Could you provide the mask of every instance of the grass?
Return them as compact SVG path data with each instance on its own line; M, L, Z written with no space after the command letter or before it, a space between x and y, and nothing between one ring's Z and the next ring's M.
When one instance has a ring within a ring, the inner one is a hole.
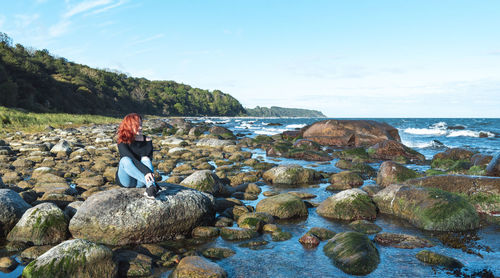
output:
M7 108L0 105L0 133L17 131L30 132L39 132L44 130L49 125L55 128L62 128L75 127L83 125L94 124L119 123L121 118L108 117L104 116L84 114L85 115L60 113L37 113L29 112L19 109Z

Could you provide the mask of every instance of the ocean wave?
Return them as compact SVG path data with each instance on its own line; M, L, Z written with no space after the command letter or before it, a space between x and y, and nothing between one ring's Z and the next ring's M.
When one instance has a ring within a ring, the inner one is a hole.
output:
M487 131L482 131L462 130L456 130L458 131L453 131L448 134L447 137L495 137L495 134Z
M447 131L439 128L407 128L402 131L409 134L422 135L446 135L447 133Z
M295 128L299 129L306 126L306 124L289 124L291 125L287 125L286 128L289 129L297 129Z
M418 142L408 141L404 141L403 144L411 148L426 149L443 149L449 147L437 140L431 140L433 141L425 142Z
M432 129L446 129L447 127L447 123L442 121L441 122L435 123L429 127Z
M286 129L282 129L266 128L262 128L264 129L256 130L254 132L255 134L266 135L273 135L281 133L285 131L286 131Z

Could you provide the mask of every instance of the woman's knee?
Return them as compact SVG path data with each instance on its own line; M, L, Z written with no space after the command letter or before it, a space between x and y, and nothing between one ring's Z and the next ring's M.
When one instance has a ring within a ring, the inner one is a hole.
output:
M131 165L133 165L132 159L129 157L128 157L125 156L120 159L119 164L121 166L126 166L124 167Z

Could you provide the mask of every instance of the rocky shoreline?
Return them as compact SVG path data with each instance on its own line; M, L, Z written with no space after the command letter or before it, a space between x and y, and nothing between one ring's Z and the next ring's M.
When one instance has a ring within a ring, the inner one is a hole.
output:
M407 235L383 233L377 235L372 242L366 234L378 234L382 230L372 223L380 214L391 215L425 231L448 232L472 231L489 224L498 225L500 209L500 158L478 154L462 149L451 149L435 155L432 161L426 161L424 156L402 144L395 128L373 121L324 120L296 131L271 136L246 137L219 126L176 119L149 119L144 122L145 132L153 138L155 175L169 177L160 185L165 188L154 201L142 196L144 189L125 189L116 185L114 179L119 157L114 139L116 125L83 126L78 128L60 129L47 128L45 132L30 134L20 132L5 134L0 140L0 233L6 244L5 249L16 255L2 257L0 268L4 273L18 266L13 257L21 258L25 277L58 277L79 276L87 277L146 276L173 268L172 277L227 277L227 272L212 260L234 256L234 251L227 248L209 248L200 253L184 248L170 248L166 241L190 240L204 242L220 237L226 241L245 244L251 248L266 245L267 241L258 238L263 234L269 234L272 241L287 241L292 235L280 227L279 221L288 219L303 221L312 209L329 221L352 221L352 230L338 233L319 227L312 228L298 240L306 248L316 248L321 241L328 241L323 250L335 266L348 274L365 275L375 270L380 262L377 244L399 248L423 248L432 246L431 242ZM252 156L251 149L264 149L268 157L301 159L320 163L338 159L335 166L346 171L338 173L327 173L295 165L277 165ZM284 193L261 190L264 185L275 187L321 183L330 183L327 189L332 195L320 203L308 200L315 197L300 190ZM422 262L459 269L462 264L454 259L427 251L415 257ZM410 163L432 166L426 173L417 172L404 166ZM255 206L245 205L246 201L258 199L262 194L266 197ZM359 188L367 178L376 180L376 185L367 185ZM382 163L377 171L369 163Z

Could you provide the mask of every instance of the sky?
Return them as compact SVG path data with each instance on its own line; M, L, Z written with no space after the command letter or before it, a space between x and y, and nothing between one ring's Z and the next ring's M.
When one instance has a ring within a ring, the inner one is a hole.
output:
M0 11L0 31L8 34L14 42L37 49L47 49L51 54L94 67L119 71L134 77L144 77L151 80L171 80L207 90L220 90L237 98L244 107L273 106L315 109L330 117L500 117L500 1L424 0L344 0L223 0L82 0L3 1Z

